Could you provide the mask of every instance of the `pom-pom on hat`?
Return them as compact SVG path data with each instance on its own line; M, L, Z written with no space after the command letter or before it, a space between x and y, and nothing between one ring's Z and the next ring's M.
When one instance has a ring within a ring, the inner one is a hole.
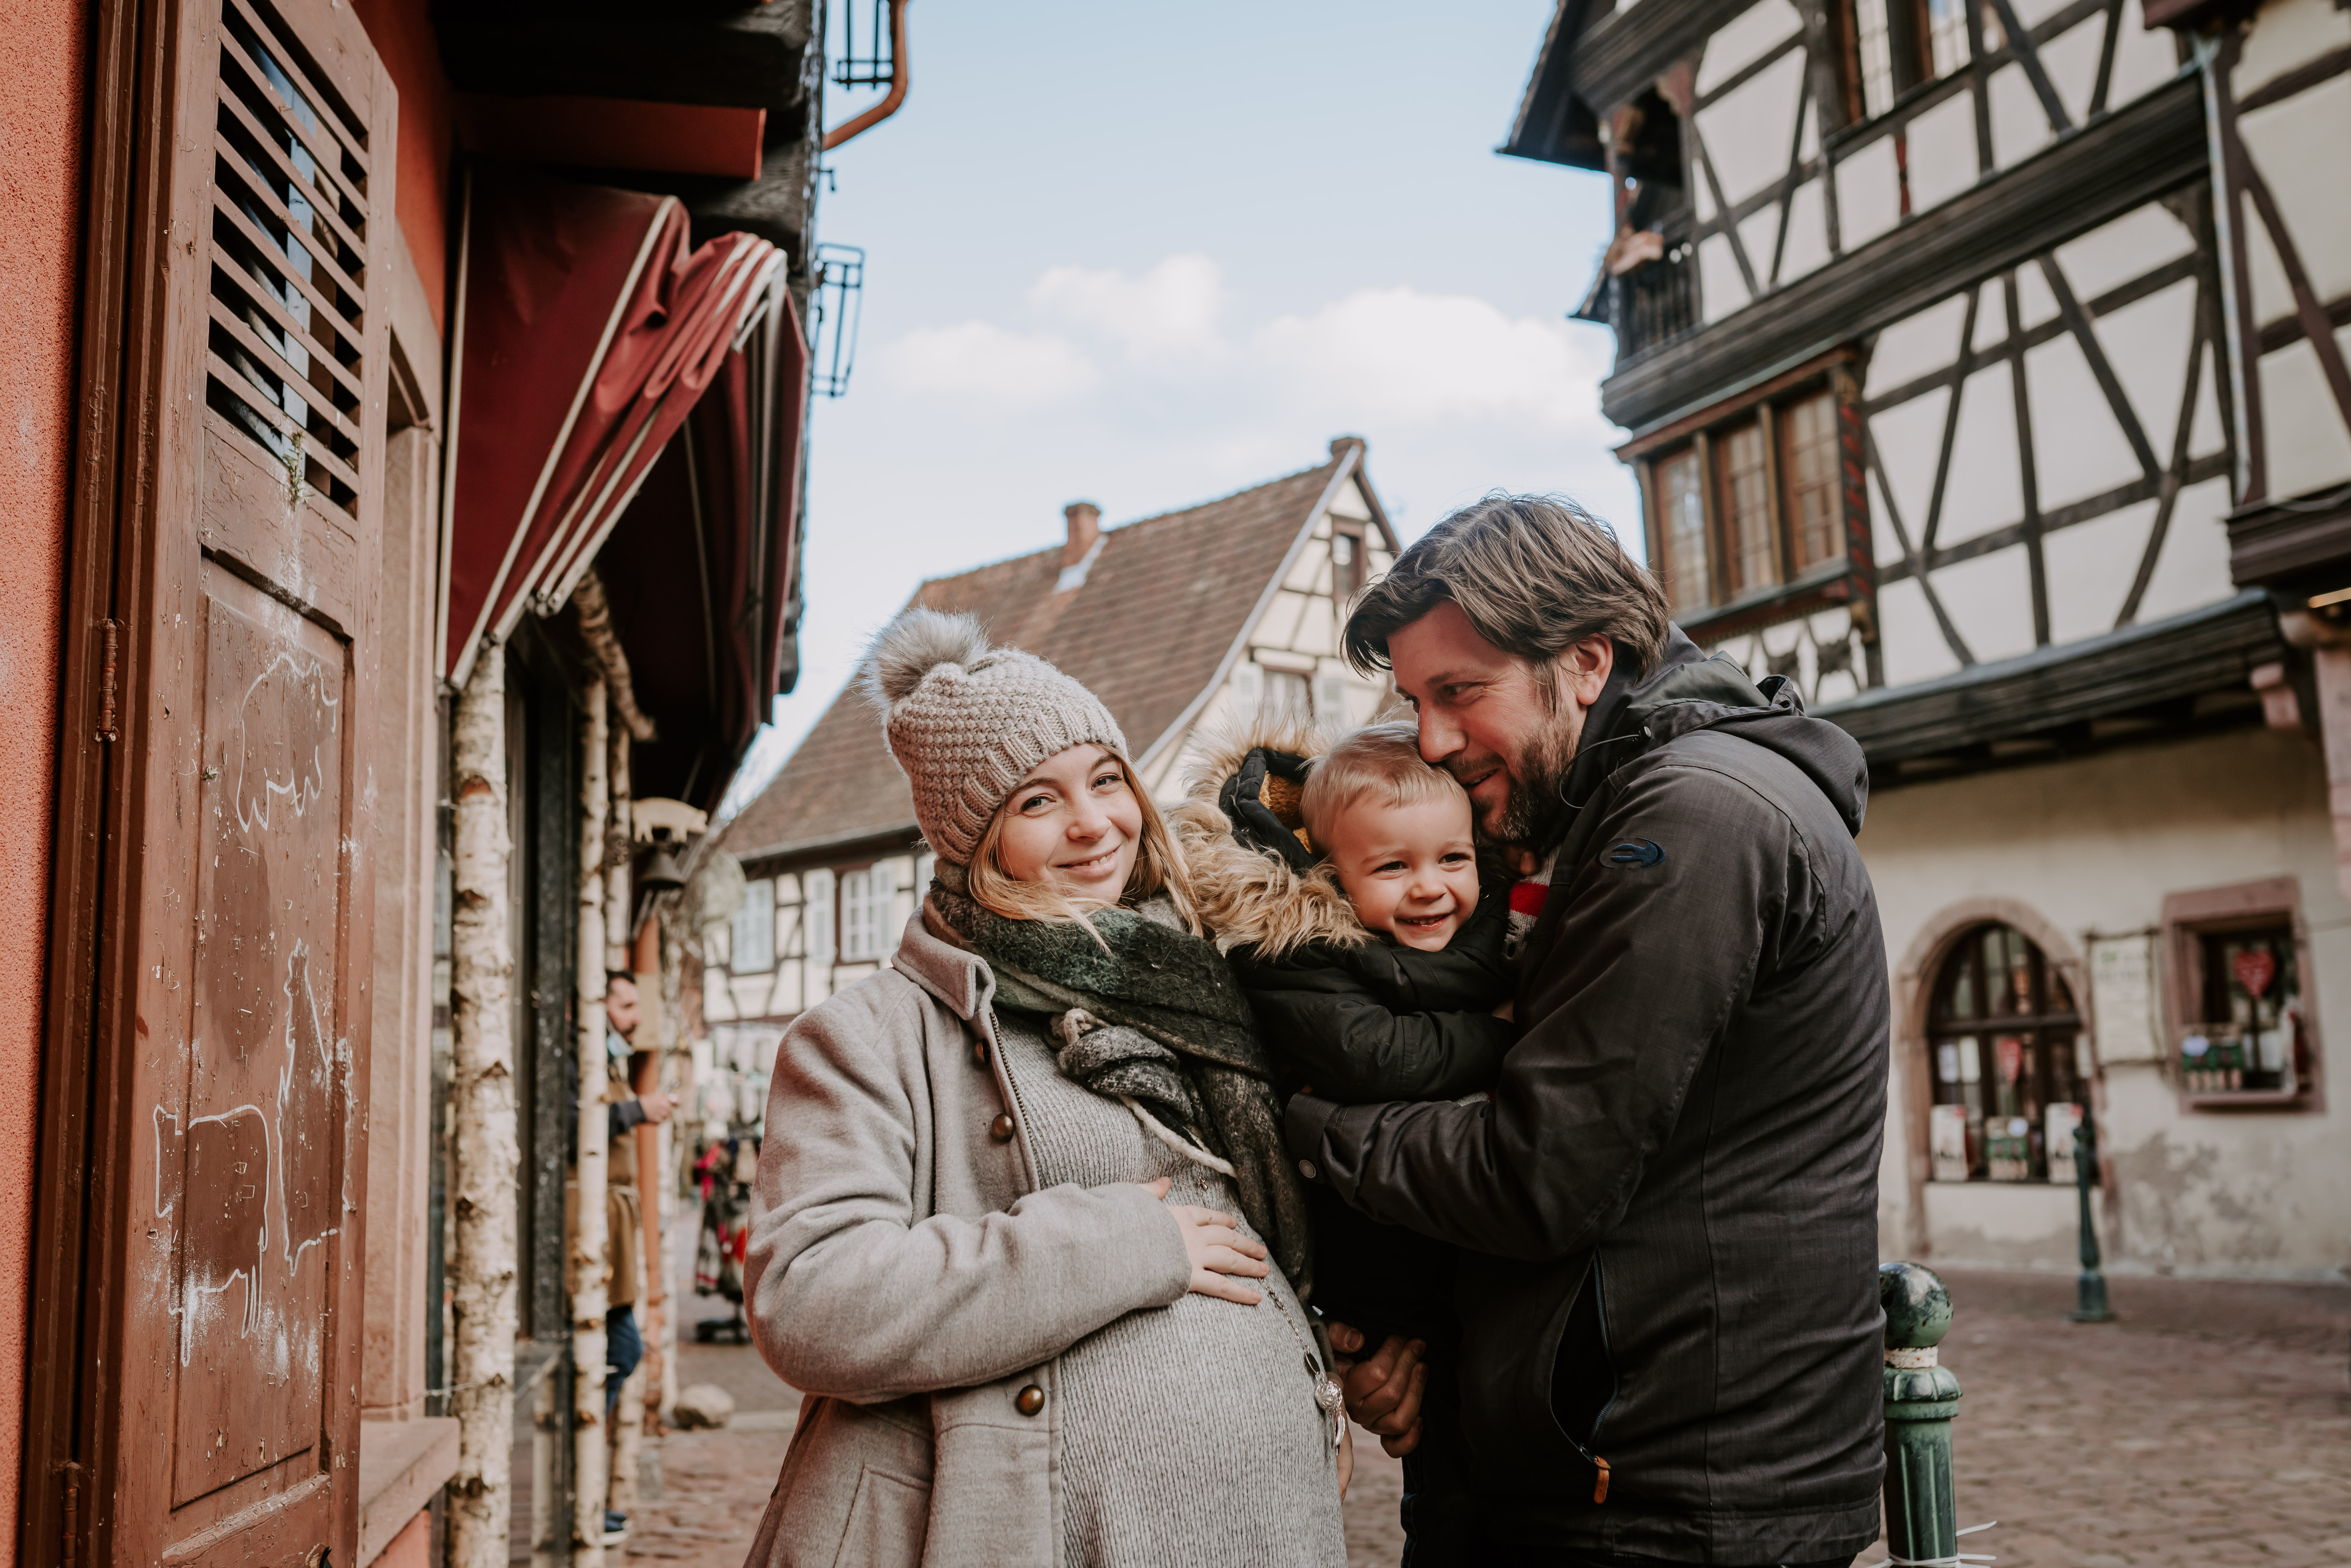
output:
M861 665L858 684L883 720L893 756L910 781L917 822L934 852L944 862L967 865L988 822L1021 779L1040 762L1076 745L1096 744L1125 757L1125 737L1107 708L1092 693L1047 662L1014 648L991 647L976 618L915 607L903 612L875 637Z

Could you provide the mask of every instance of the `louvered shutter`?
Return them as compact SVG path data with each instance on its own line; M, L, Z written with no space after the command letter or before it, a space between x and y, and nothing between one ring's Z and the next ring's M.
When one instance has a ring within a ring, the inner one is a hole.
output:
M162 29L143 49L162 120L141 175L162 226L139 242L148 256L152 381L124 392L151 402L152 495L140 497L143 573L126 622L124 767L140 841L125 861L135 1025L116 1040L111 1131L125 1180L107 1185L91 1266L120 1292L92 1403L108 1561L355 1561L371 882L366 743L371 737L388 334L374 297L393 255L394 94L350 6L329 0L195 0L141 13Z

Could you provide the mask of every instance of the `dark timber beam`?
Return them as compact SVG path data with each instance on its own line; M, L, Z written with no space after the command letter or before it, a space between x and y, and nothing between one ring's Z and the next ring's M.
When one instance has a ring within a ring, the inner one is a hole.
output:
M1815 710L1859 740L1874 772L1907 760L1943 757L2071 728L2210 694L2249 694L2252 669L2285 657L2267 594L2249 591L2182 615L2003 661L1975 665L1939 679L1877 690Z
M1642 4L1613 14L1585 30L1568 57L1560 61L1577 97L1603 111L1635 98L1677 60L1696 55L1705 41L1753 5L1755 0L1683 0L1667 5Z
M2208 161L2199 83L2186 75L2016 166L1711 326L1625 365L1603 385L1604 413L1638 436L1649 427L1729 395L1845 341L1852 341L2204 175Z

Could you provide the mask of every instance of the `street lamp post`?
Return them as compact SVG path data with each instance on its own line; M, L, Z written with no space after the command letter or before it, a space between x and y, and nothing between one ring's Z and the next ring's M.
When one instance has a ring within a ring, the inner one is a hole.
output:
M2072 1322L2086 1323L2111 1322L2116 1317L2110 1309L2093 1211L2093 1194L2098 1183L2096 1140L2090 1107L2085 1094L2081 1120L2075 1131L2074 1163L2079 1210L2079 1257L2082 1267L2077 1282L2077 1309L2071 1316Z

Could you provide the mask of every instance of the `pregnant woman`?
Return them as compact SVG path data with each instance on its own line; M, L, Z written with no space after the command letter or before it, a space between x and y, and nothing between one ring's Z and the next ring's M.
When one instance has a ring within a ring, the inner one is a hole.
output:
M916 609L881 633L862 673L937 861L937 880L888 967L800 1016L776 1057L748 1247L747 1279L753 1339L777 1375L808 1396L749 1564L1344 1564L1339 1499L1348 1460L1326 1357L1284 1271L1304 1267L1304 1220L1245 1000L1194 917L1181 862L1155 809L1130 775L1122 731L1094 695L1040 659L987 644L975 621Z

